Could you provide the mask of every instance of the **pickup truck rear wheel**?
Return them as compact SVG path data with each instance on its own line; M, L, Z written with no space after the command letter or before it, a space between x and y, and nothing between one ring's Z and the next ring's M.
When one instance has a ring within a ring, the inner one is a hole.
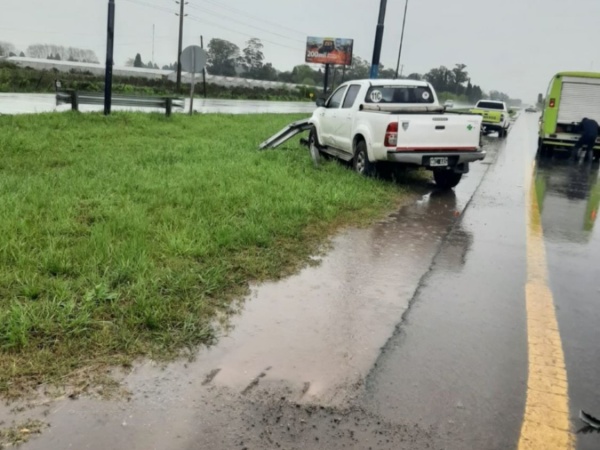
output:
M361 175L365 176L370 177L375 175L376 169L375 164L369 160L368 156L367 147L365 141L361 140L356 144L356 148L353 161L353 166L355 171Z
M459 183L462 177L463 173L456 173L451 170L445 170L441 169L439 170L434 170L433 175L437 186L441 189L450 189L456 187Z

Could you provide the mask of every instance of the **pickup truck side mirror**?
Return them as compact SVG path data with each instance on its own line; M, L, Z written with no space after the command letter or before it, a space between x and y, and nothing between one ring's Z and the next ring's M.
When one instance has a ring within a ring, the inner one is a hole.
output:
M318 97L320 98L317 98L316 103L317 107L325 107L326 103L326 99L322 97Z

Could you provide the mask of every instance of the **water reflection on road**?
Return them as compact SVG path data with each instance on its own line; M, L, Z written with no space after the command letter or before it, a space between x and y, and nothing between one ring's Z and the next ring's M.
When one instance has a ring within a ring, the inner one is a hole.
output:
M535 188L541 212L545 239L558 242L562 241L578 243L585 243L591 239L600 201L600 185L598 181L599 166L596 162L592 165L584 164L576 165L566 161L555 160L551 161L539 161L535 177Z
M550 281L556 307L567 369L572 423L574 430L579 430L577 437L577 449L582 450L598 450L598 434L584 434L585 427L578 417L579 410L583 409L597 416L600 410L600 393L597 388L600 356L598 324L600 320L600 307L598 309L600 269L598 262L600 242L596 221L600 201L599 164L575 164L569 161L555 158L539 161L535 176L535 188L542 215L542 225L547 255Z

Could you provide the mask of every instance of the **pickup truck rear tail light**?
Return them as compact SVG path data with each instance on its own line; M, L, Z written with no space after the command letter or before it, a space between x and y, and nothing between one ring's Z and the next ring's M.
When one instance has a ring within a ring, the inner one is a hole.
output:
M501 114L501 121L504 121L505 117L504 114Z
M553 98L551 98L549 103L549 107L552 108L554 108L556 104L556 100Z
M388 125L385 136L384 143L384 147L396 147L398 140L398 122L393 122Z

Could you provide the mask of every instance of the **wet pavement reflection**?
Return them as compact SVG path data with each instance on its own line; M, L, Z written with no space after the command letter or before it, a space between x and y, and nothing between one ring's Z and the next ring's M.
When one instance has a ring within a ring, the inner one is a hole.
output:
M597 162L593 164L575 164L567 160L555 159L538 161L535 176L535 187L542 214L542 224L549 267L550 282L554 296L567 367L572 427L577 434L577 448L581 450L597 450L600 446L600 434L592 432L579 418L579 409L598 417L600 413L600 390L597 385L600 372L600 270L600 238L596 222L600 199L599 167Z
M592 164L574 164L569 161L554 160L550 161L542 160L538 162L535 177L535 189L541 213L545 239L548 240L581 243L589 242L592 236L600 202L600 186L598 182L599 164L596 162Z
M460 221L445 240L428 273L424 276L410 308L386 345L368 377L362 401L381 417L390 420L407 420L431 430L431 443L415 444L414 449L436 448L448 450L481 449L491 450L515 448L524 410L527 357L523 289L526 274L525 253L525 193L524 186L527 144L532 128L525 120L517 123L504 144L499 144L498 156Z

